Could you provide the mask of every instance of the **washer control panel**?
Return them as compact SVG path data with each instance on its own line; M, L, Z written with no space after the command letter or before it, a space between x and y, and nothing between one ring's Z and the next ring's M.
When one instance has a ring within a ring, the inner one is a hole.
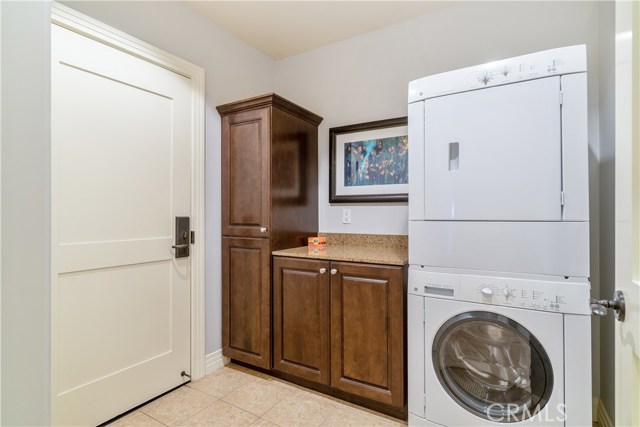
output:
M419 267L410 267L409 272L408 288L409 293L436 298L442 298L527 309L561 313L584 314L590 314L590 285L588 281L535 280L516 277L502 277L471 274L456 274L433 272L427 271Z

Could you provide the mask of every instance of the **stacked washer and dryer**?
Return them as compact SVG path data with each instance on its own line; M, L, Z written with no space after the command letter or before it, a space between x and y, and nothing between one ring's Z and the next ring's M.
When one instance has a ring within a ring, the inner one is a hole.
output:
M408 405L410 426L486 426L490 425L591 426L591 375L587 107L586 46L570 46L421 78L409 84L409 139L410 149L408 327Z

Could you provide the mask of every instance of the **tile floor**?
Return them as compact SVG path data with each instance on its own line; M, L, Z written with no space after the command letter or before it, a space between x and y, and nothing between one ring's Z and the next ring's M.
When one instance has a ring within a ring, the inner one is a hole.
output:
M192 382L112 422L109 426L118 427L162 427L166 426L205 427L247 427L251 426L274 427L302 426L307 427L400 427L408 425L401 421L266 375L233 364L216 371L197 381Z

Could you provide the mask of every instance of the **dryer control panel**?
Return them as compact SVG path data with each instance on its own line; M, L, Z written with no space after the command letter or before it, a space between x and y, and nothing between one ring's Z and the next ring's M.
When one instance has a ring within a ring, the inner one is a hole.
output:
M456 93L517 82L542 78L555 75L561 75L573 73L586 72L586 45L578 45L574 46L563 47L502 60L433 75L409 82L408 102L411 103L435 97Z
M441 298L495 305L509 306L518 308L561 313L590 315L590 285L588 281L566 280L568 281L530 279L521 277L504 277L488 275L434 272L417 266L411 266L409 270L408 287L408 293L434 298Z

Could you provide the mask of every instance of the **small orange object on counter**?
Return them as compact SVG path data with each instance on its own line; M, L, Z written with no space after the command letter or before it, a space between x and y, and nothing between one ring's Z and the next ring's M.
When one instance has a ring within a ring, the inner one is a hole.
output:
M326 237L309 237L308 240L308 247L311 248L326 248Z

